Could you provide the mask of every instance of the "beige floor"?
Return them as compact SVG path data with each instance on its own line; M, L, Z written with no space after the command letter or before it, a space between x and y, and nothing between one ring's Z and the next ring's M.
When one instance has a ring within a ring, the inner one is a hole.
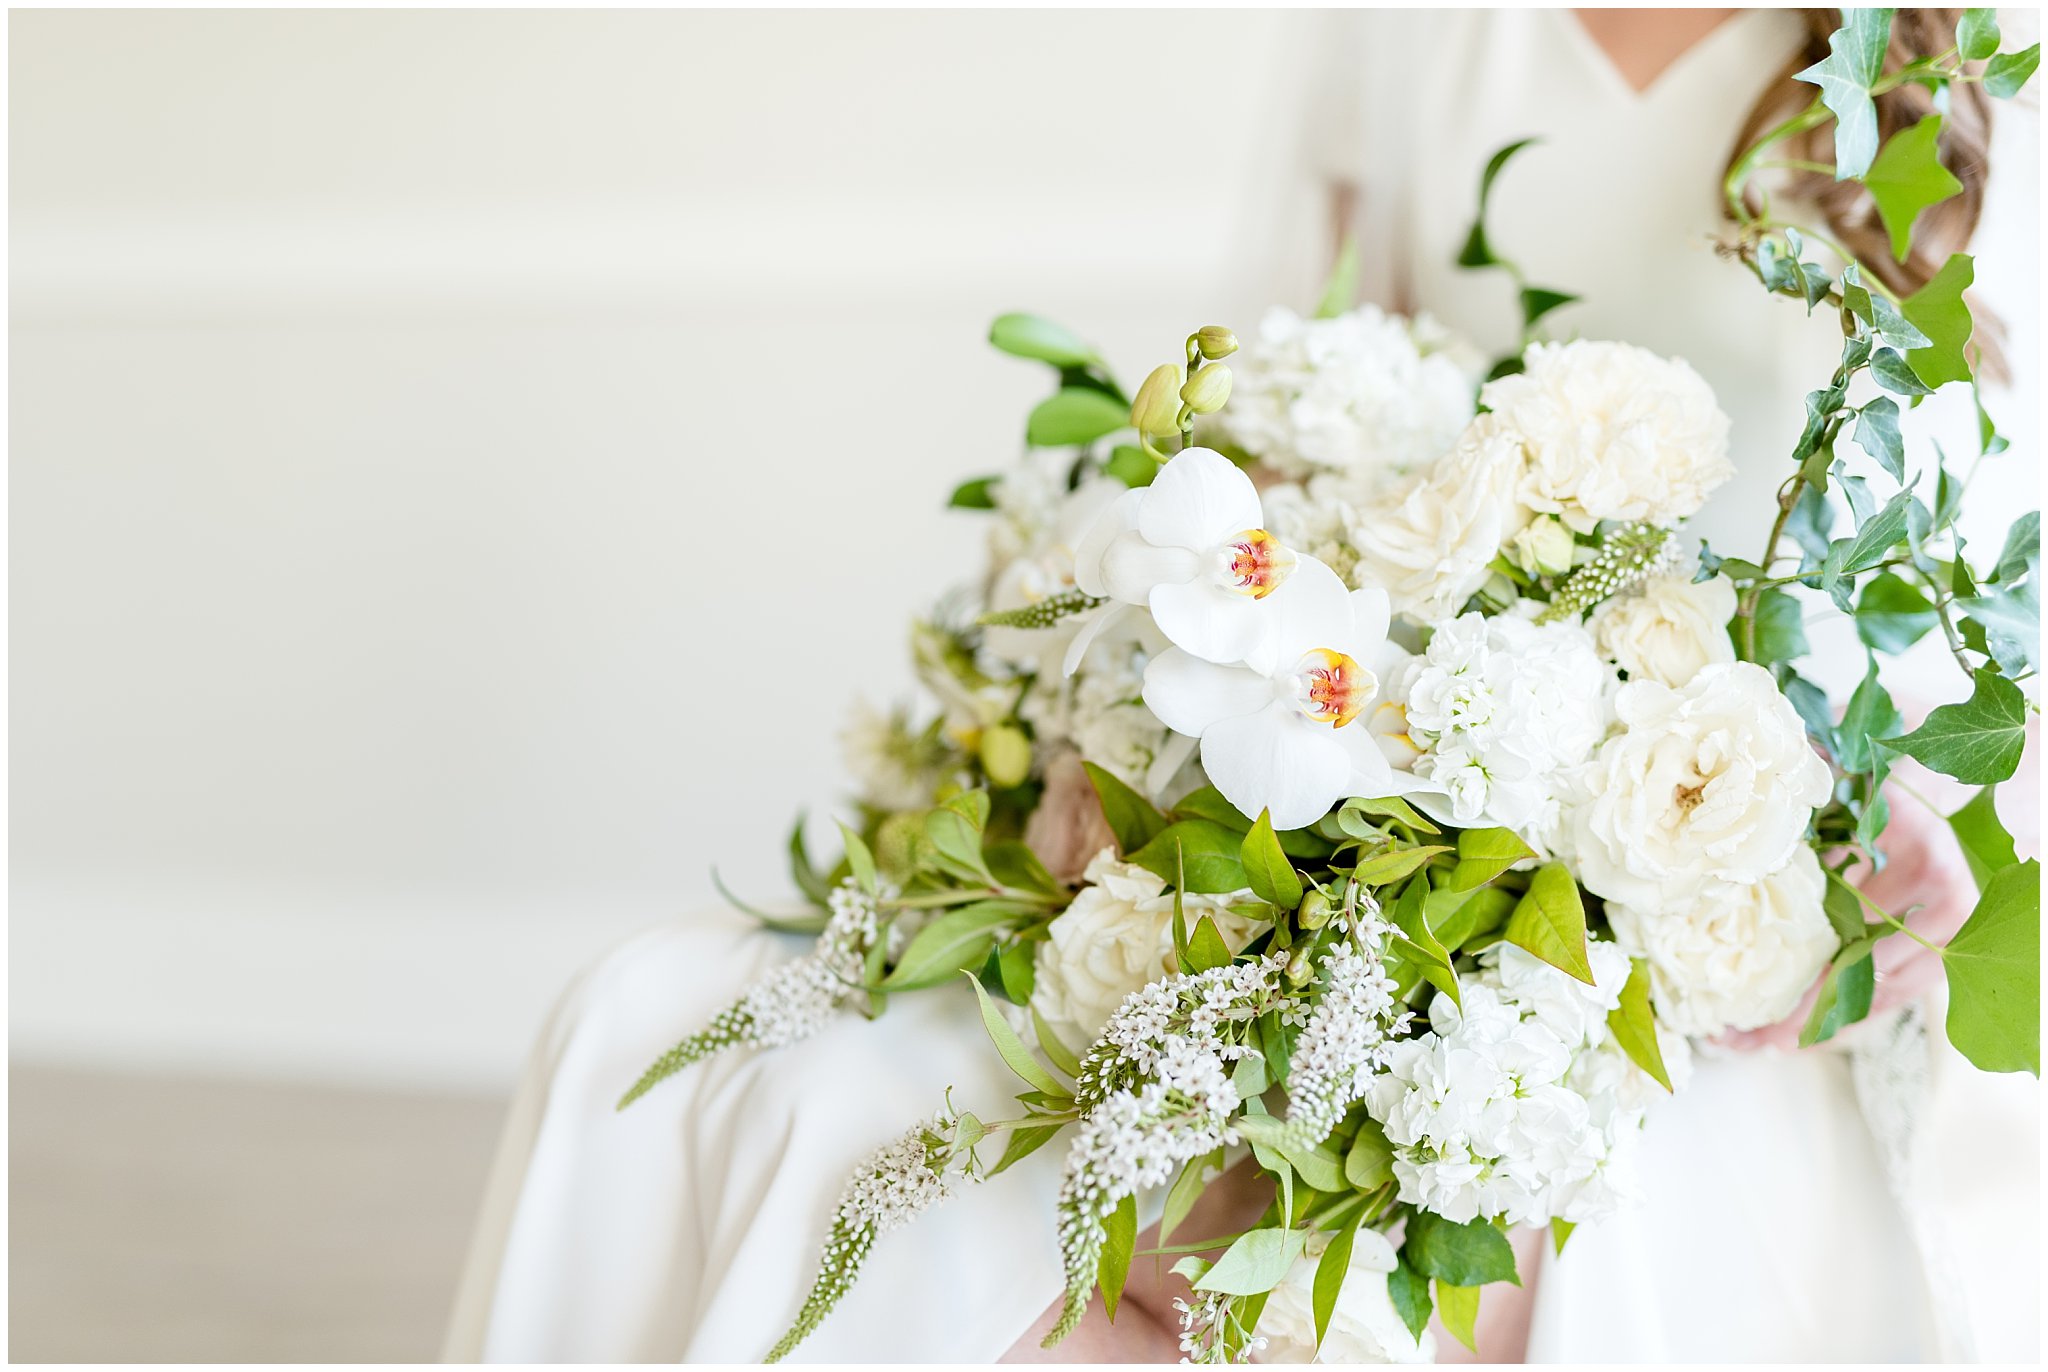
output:
M433 1360L504 1106L500 1101L16 1069L10 1071L9 1357L15 1361L414 1361Z

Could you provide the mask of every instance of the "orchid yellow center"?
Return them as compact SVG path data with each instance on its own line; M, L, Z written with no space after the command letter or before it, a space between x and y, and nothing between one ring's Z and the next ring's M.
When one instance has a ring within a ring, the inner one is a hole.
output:
M1352 722L1376 692L1377 680L1353 658L1341 652L1318 648L1305 653L1295 667L1296 705L1309 720L1341 728Z
M1229 590L1261 599L1277 590L1296 566L1296 555L1263 529L1250 529L1234 535L1218 548L1218 580Z

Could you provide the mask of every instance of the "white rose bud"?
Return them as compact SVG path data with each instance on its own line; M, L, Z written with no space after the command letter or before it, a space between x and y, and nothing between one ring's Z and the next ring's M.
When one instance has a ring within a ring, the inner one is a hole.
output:
M1682 578L1652 578L1635 591L1608 599L1595 609L1587 625L1601 654L1621 667L1633 679L1647 679L1682 688L1705 666L1735 661L1729 626L1738 606L1734 584L1721 575L1698 584Z
M1533 522L1516 534L1507 547L1510 557L1524 571L1532 575L1559 575L1572 567L1575 544L1571 530L1555 517L1544 517Z

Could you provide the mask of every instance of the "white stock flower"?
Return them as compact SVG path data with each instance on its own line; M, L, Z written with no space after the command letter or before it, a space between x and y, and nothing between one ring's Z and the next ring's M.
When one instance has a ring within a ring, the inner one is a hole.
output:
M1235 662L1257 651L1269 622L1261 602L1289 581L1297 557L1263 528L1260 500L1251 478L1220 454L1204 448L1188 448L1167 461L1150 485L1125 492L1095 522L1077 550L1075 582L1084 593L1149 608L1160 628L1179 648L1211 662ZM1066 662L1071 671L1088 645L1084 636Z
M1647 679L1682 688L1705 666L1736 660L1728 627L1736 612L1737 598L1732 582L1723 576L1696 583L1683 577L1657 577L1640 583L1636 589L1601 602L1586 623L1600 652L1634 679Z
M987 607L990 611L1012 611L1027 608L1055 595L1075 589L1075 557L1083 538L1128 487L1115 478L1100 475L1047 499L1034 489L1028 516L1005 511L1006 517L999 525L1005 532L991 540L997 549L1014 546L1013 554L1000 562L988 588ZM1054 672L1077 628L1072 618L1039 630L989 625L983 632L983 648L1007 665L1044 674ZM1011 482L1007 478L996 487L999 508Z
M1647 959L1658 1017L1676 1031L1693 1036L1710 1036L1728 1029L1753 1029L1776 1023L1792 1012L1832 956L1839 941L1824 910L1825 877L1814 851L1802 843L1785 866L1755 882L1708 881L1690 904L1661 902L1639 909L1622 902L1609 902L1607 912L1621 945Z
M1272 1363L1380 1364L1434 1362L1435 1336L1427 1328L1419 1341L1409 1330L1392 1303L1386 1276L1396 1268L1396 1251L1384 1234L1363 1226L1355 1232L1348 1271L1318 1353L1313 1304L1315 1273L1328 1236L1317 1236L1271 1292L1259 1320L1258 1332L1268 1340L1258 1361Z
M1493 416L1481 416L1465 429L1448 455L1361 511L1348 540L1358 556L1352 582L1386 589L1395 612L1422 623L1454 615L1488 578L1490 563L1531 518L1516 495L1525 468L1520 445L1500 431Z
M1518 493L1529 509L1557 514L1579 532L1589 532L1602 520L1642 521L1668 526L1697 512L1713 490L1734 474L1728 455L1729 421L1706 382L1687 363L1620 342L1581 341L1534 345L1525 353L1525 371L1488 382L1480 399L1525 451L1528 466Z
M1604 743L1583 775L1566 823L1578 875L1584 886L1605 898L1645 909L1696 902L1710 880L1753 883L1776 871L1796 854L1815 808L1829 799L1831 772L1809 744L1804 725L1767 670L1754 664L1737 662L1704 667L1683 689L1648 680L1626 683L1617 694L1615 710L1622 729Z
M1303 559L1288 582L1260 608L1270 630L1260 649L1242 664L1217 666L1175 646L1154 658L1146 668L1144 700L1161 721L1177 732L1200 739L1202 766L1215 787L1241 811L1252 816L1269 809L1275 829L1297 829L1315 821L1340 799L1353 794L1389 795L1391 772L1367 729L1352 724L1378 690L1378 679L1368 665L1382 656L1388 620L1386 596L1372 591L1348 591L1333 571L1313 559Z
M1430 462L1446 452L1473 413L1476 376L1460 361L1453 343L1425 319L1410 322L1367 305L1330 319L1306 319L1282 307L1268 311L1255 338L1232 361L1234 383L1230 403L1217 420L1228 439L1284 475L1303 476L1314 470L1345 472L1369 480L1394 476Z
M1131 993L1178 969L1172 933L1173 898L1162 879L1150 871L1117 860L1113 849L1105 849L1088 865L1082 890L1049 927L1049 938L1037 946L1032 1006L1066 1045L1080 1053L1093 1043L1114 1011ZM1204 915L1212 919L1231 952L1240 952L1263 926L1230 908L1251 901L1249 891L1224 895L1183 894L1183 915L1191 930Z
M1373 714L1372 727L1393 743L1391 760L1400 761L1426 785L1407 793L1435 818L1464 827L1503 825L1544 848L1554 833L1559 811L1558 783L1571 769L1586 763L1605 733L1615 680L1582 627L1569 621L1540 626L1513 616L1487 617L1475 612L1438 624L1424 652L1389 674L1388 703Z

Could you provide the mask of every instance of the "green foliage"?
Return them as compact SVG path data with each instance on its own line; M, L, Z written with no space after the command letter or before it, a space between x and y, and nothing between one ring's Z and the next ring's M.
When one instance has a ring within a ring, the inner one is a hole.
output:
M1106 821L1116 839L1119 851L1127 856L1140 850L1167 827L1168 820L1148 801L1111 773L1093 763L1083 764L1095 790Z
M997 477L980 477L963 482L952 491L947 503L949 507L978 510L992 510L996 508L994 491L1001 479Z
M1348 237L1343 244L1329 276L1320 294L1319 302L1313 316L1319 319L1333 318L1348 312L1357 298L1361 259L1359 244L1355 237Z
M1841 1029L1866 1017L1869 1011L1874 990L1874 968L1870 953L1877 935L1868 935L1844 946L1831 962L1823 978L1818 996L1799 1037L1800 1047L1807 1047L1830 1038Z
M1027 423L1026 442L1037 447L1059 447L1084 445L1131 425L1128 403L1091 387L1070 386L1062 389L1033 409Z
M1891 572L1882 572L1865 584L1856 605L1855 622L1858 636L1870 648L1892 654L1901 653L1935 627L1940 617L1932 602L1915 586Z
M1401 1253L1418 1274L1453 1285L1478 1287L1497 1280L1519 1285L1512 1248L1505 1235L1486 1220L1478 1219L1459 1225L1423 1209L1411 1209Z
M976 622L981 625L1033 629L1050 627L1066 617L1084 612L1105 603L1104 598L1089 595L1077 589L1069 589L1044 598L1034 604L1013 610L988 612L979 616Z
M2006 829L1996 809L1994 786L1986 786L1976 792L1966 804L1948 816L1948 823L1963 851L1976 885L1981 893L1993 876L2018 861L2013 837Z
M1939 162L1938 142L1943 125L1941 114L1930 114L1886 142L1863 177L1889 234L1894 258L1902 263L1907 256L1913 222L1922 211L1961 193L1962 183Z
M1586 946L1585 912L1577 884L1563 863L1548 863L1538 869L1507 923L1505 939L1589 986L1594 982Z
M1185 971L1198 972L1227 965L1233 959L1211 916L1203 915L1190 936L1183 960Z
M1097 1286L1101 1293L1108 1318L1113 1324L1135 1249L1137 1232L1135 1195L1125 1195L1104 1223L1103 1247L1098 1263Z
M1973 320L1964 294L1974 282L1974 260L1969 254L1954 254L1924 286L1901 303L1904 314L1930 341L1928 345L1908 351L1907 361L1916 377L1931 389L1951 381L1971 381L1974 372L1965 351L1973 333Z
M1373 1191L1393 1180L1392 1162L1393 1152L1381 1126L1368 1115L1362 1117L1346 1154L1343 1168L1345 1181L1354 1189L1360 1191Z
M1982 61L1994 55L1999 47L2001 37L1995 8L1971 8L1964 11L1956 29L1956 41L1960 56L1966 61Z
M1454 1286L1439 1280L1434 1283L1437 1312L1446 1330L1470 1351L1477 1352L1475 1327L1479 1308L1480 1292L1478 1287Z
M1752 645L1737 641L1738 654L1746 660L1767 664L1793 660L1806 654L1808 646L1804 625L1804 613L1799 601L1783 590L1774 588L1764 591L1756 606Z
M949 981L959 972L979 966L995 946L997 931L1014 927L1036 914L1036 906L999 899L971 903L943 913L920 931L904 950L892 971L881 981L884 990L922 989Z
M2018 94L2036 72L2039 60L2039 43L2015 53L2002 53L1991 59L1985 70L1984 89L1995 98L2009 99Z
M1822 101L1836 117L1835 158L1837 180L1861 177L1869 170L1878 151L1879 128L1871 88L1881 76L1894 10L1886 9L1850 9L1843 11L1843 26L1829 38L1830 57L1796 74L1796 79L1820 86Z
M1283 909L1292 909L1302 900L1304 888L1299 876L1279 844L1267 812L1263 811L1240 845L1240 860L1250 888L1261 900Z
M1312 1307L1316 1344L1319 1349L1328 1331L1329 1323L1347 1277L1356 1234L1364 1214L1361 1210L1336 1232L1318 1261L1312 1289Z
M1301 1255L1306 1236L1299 1230L1261 1226L1239 1236L1207 1272L1193 1284L1196 1290L1246 1296L1267 1293L1284 1278L1288 1270Z
M1412 1337L1419 1340L1427 1328L1433 1312L1428 1279L1416 1271L1403 1256L1397 1256L1397 1265L1387 1278L1390 1299Z
M1198 819L1174 821L1127 858L1187 893L1225 894L1245 888L1249 882L1240 855L1241 841L1238 835L1214 821Z
M1607 1016L1607 1023L1616 1040L1630 1059L1669 1092L1673 1090L1657 1038L1650 994L1650 977L1647 964L1642 958L1631 959L1631 971L1622 991L1619 1005Z
M1051 1096L1064 1097L1066 1092L1030 1052L1009 1024L979 981L968 975L968 980L976 995L984 1027L1006 1065L1028 1085Z
M1943 951L1951 995L1946 1028L1951 1043L1979 1069L1996 1072L2027 1071L2039 1077L2040 985L2040 869L2037 860L2007 866L1990 879L1973 914Z
M1508 144L1494 153L1483 170L1479 190L1477 211L1464 243L1455 260L1459 267L1476 268L1498 265L1501 260L1493 251L1485 231L1485 219L1493 184L1500 173L1514 156L1538 140L1526 138Z
M1966 702L1941 706L1932 710L1920 728L1902 737L1884 739L1887 747L1915 758L1929 768L1969 784L1980 785L2004 781L2014 774L2024 747L2026 702L2020 687L1987 667L1974 672L1974 691Z
M1095 352L1077 335L1062 325L1028 313L1009 313L998 317L991 325L988 341L998 349L1014 356L1046 362L1058 368L1080 368L1097 364L1100 360Z

